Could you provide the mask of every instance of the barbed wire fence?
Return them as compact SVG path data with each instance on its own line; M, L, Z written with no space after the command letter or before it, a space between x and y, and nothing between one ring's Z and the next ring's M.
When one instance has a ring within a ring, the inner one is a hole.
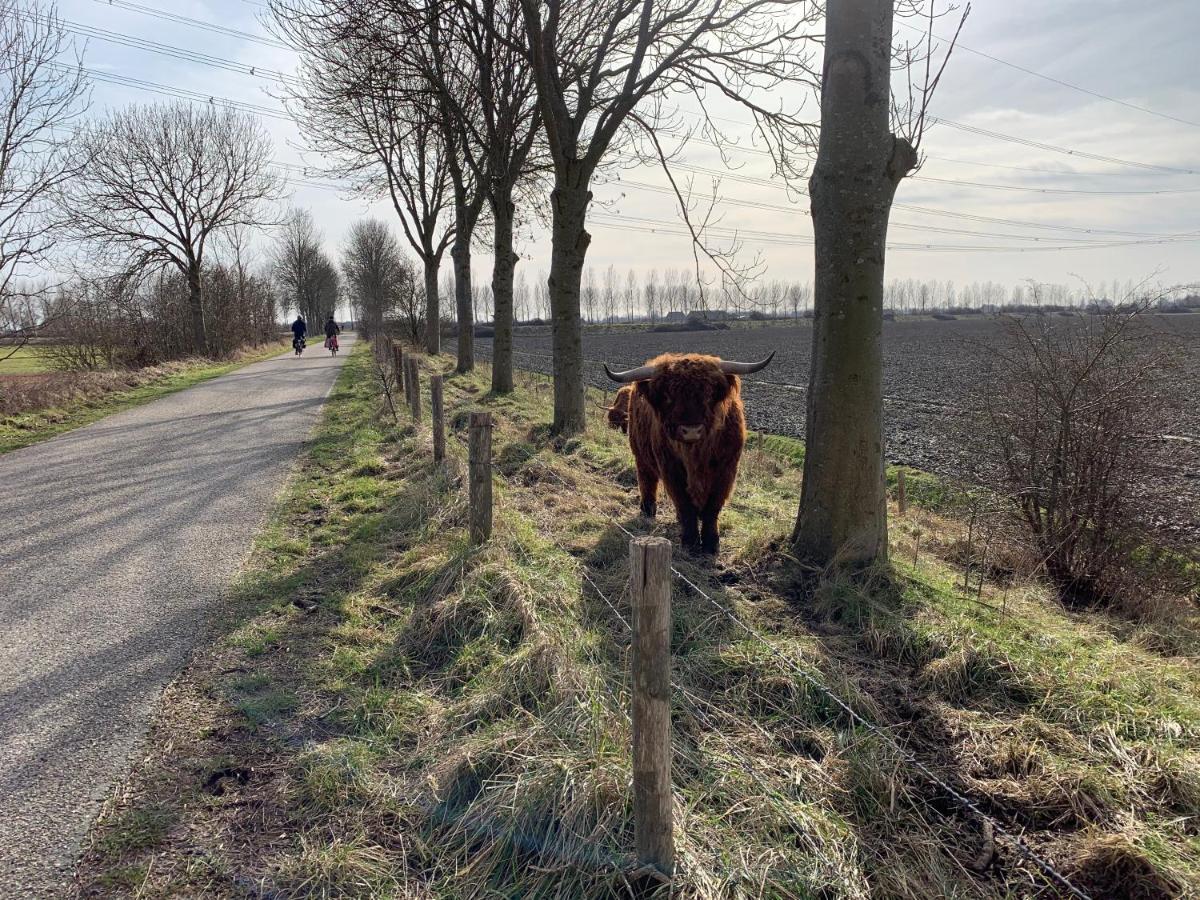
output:
M983 809L963 788L956 787L899 742L893 734L866 717L791 656L671 563L671 577L710 607L736 629L767 652L783 668L839 710L844 719L881 741L914 773L945 796L962 813L976 818L986 834L1006 843L1052 886L1079 900L1092 900L1091 896L1029 844L1017 831ZM845 865L832 858L821 843L787 806L787 800L762 772L761 764L729 738L714 719L722 710L674 679L671 684L677 702L724 745L729 757L738 761L772 806L805 841L807 849L833 873L844 874ZM579 566L580 577L611 612L624 630L632 633L631 623L583 565ZM540 467L561 487L569 492L574 488L533 449L520 448L526 453L520 464L532 463ZM604 513L604 518L631 542L646 535L636 534L615 517ZM528 490L530 485L518 485L492 466L491 474L510 491ZM628 713L610 684L601 686L607 697L628 718ZM469 444L458 429L452 428L448 431L464 449ZM964 571L964 595L971 575L970 554ZM676 744L672 751L687 754L692 751ZM803 719L789 715L789 723L803 725ZM675 803L682 803L675 786L671 786ZM385 358L393 351L389 349L374 349ZM929 809L940 816L941 812L927 802ZM968 530L973 533L976 523L973 518ZM645 875L645 866L637 874Z

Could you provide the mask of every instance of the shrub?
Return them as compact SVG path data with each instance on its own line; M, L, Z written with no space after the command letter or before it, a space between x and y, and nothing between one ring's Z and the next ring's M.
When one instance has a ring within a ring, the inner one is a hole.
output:
M1160 438L1173 416L1166 342L1145 324L1144 307L1085 317L1038 317L1009 319L999 344L990 347L978 399L978 432L985 479L1012 505L1047 574L1059 588L1065 601L1090 604L1111 598L1119 574L1127 569L1147 512L1146 490L1167 454Z

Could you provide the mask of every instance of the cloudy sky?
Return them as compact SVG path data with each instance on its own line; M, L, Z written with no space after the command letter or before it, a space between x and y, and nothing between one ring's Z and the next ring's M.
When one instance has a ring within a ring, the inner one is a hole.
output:
M1195 65L1195 40L1200 31L1200 5L1193 0L1157 0L1142 4L1111 0L977 0L933 105L940 122L925 137L926 162L919 176L901 184L892 221L889 276L1014 283L1021 280L1111 282L1155 276L1165 284L1200 281L1200 67ZM85 46L85 64L95 77L93 110L161 99L178 90L255 105L276 142L279 164L320 167L283 111L267 71L293 71L296 58L268 37L259 0L59 0L60 11ZM732 171L715 189L722 199L720 226L742 232L745 254L760 254L768 278L808 280L812 274L811 229L806 200L769 179L771 169L746 132L741 147L726 156ZM656 170L626 170L599 189L590 260L594 267L639 270L686 267L692 256L673 205ZM389 219L391 208L346 196L319 178L290 168L292 204L310 209L334 252L350 222L365 215ZM695 143L683 149L681 175L711 197L713 178L695 171L726 167L710 147ZM525 275L532 281L548 266L548 243L540 230L529 228L523 246ZM179 57L176 47L209 57L209 64ZM719 113L737 121L740 111L725 107ZM481 251L475 268L484 272L489 260Z

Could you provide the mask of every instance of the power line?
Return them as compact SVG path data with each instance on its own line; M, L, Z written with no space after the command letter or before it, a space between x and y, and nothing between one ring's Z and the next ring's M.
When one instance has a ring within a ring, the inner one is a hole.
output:
M956 235L1031 241L1036 242L1059 241L1069 241L1081 243L1098 243L1082 239L1076 239L1054 235L1042 236L980 231L898 221L891 221L888 229L895 228ZM811 217L811 213L799 206L791 206L724 196L711 197L716 203L758 210L783 212L790 214ZM653 185L628 179L622 179L619 184L646 191L676 196L676 192L671 188ZM1123 236L1158 238L1170 238L1176 236L1169 234L1143 233L1123 233Z
M995 218L895 203L896 208L906 209L932 215L947 216L1014 226L1073 231L1090 234L1106 234L1146 238L1142 240L1123 242L1089 242L1077 241L1070 247L1019 248L975 247L960 245L909 244L895 243L891 245L896 250L964 251L977 252L986 250L1020 252L1031 250L1102 248L1193 240L1192 235L1165 235L1052 225ZM98 80L201 103L215 104L240 109L283 121L293 121L284 111L244 101L238 101L123 75L84 69ZM676 164L679 169L720 178L778 188L777 182L701 167ZM777 233L758 233L726 229L736 236L753 237L759 242L799 243L795 236ZM940 229L930 226L926 230L968 236L1039 241L1037 237L971 232L966 230ZM292 179L294 183L329 190L338 188ZM678 223L648 220L648 224L664 227L678 227ZM751 208L773 208L771 204L753 204L749 201L737 201ZM1063 189L1030 189L1039 191L1061 193L1077 193ZM1149 192L1093 192L1098 193L1183 193L1191 191ZM897 222L897 227L919 229L923 226ZM1003 189L1022 190L1015 186L985 185ZM666 189L642 185L644 188L666 193ZM950 183L960 183L949 180L930 178L926 180ZM788 211L785 207L776 207L781 210Z
M184 60L286 83L298 83L296 79L276 70L259 69L254 66L200 52L163 44L139 37L67 21L68 29L84 35ZM1159 195L1175 193L1200 193L1200 189L1102 191L993 184L918 175L914 179L988 189L1053 194L1106 195ZM1178 174L1200 174L1194 171L1105 157L1069 148L1056 147L997 132L987 132L988 136L1080 156L1148 169L1166 171ZM282 42L270 41L248 33L172 14L159 12L126 0L108 0L109 5L116 5L200 27L286 48ZM769 150L728 144L725 150L770 157ZM1076 173L1064 173L1051 170L1004 166L1013 170L1070 176ZM949 121L935 120L949 126L984 133L983 129ZM1120 175L1120 173L1079 173L1089 175Z
M1101 194L1159 194L1200 192L1200 190L1170 190L1097 191L1084 189L1053 189L1012 185L997 185L919 175L908 176L908 180L938 181L949 184L1017 191L1026 191L1046 193ZM1152 170L1165 170L1173 174L1200 174L1198 171L1178 169L1151 164L1118 160L1068 148L1056 148L1051 145L1039 144L1026 139L995 132L993 134L1014 142L1046 149L1056 149L1060 152ZM773 154L767 150L730 143L720 145L721 153L730 152L774 158ZM966 129L974 127L961 125L943 120L931 120ZM666 131L674 136L687 138L678 132Z
M158 94L210 105L218 105L253 113L266 117L290 122L294 121L285 111L244 101L234 100L216 95L199 92L111 72L106 72L80 67L80 71L97 80ZM73 72L75 67L66 67L56 64L60 68L69 68Z
M976 135L1029 147L1097 161L1149 170L1160 171L1177 174L1198 175L1200 171L1193 169L1181 168L1141 162L1103 155L1075 149L1040 142L1029 139L990 130L934 116L931 122Z
M1200 170L1174 167L1110 157L1072 148L1042 143L1016 135L992 131L937 117L930 117L926 120L932 125L941 124L997 140L1015 143L1034 148L1112 164L1127 166L1145 170L1164 172L1169 174L1196 175L1200 174ZM725 144L723 149L763 156L772 156L770 151L733 144ZM732 124L736 124L747 129L753 128L753 124L730 119L724 119ZM689 110L678 110L683 114L703 118L703 114L693 112ZM1079 173L1083 174L1107 174L1118 175L1122 173ZM679 137L686 137L678 132L667 132Z
M83 37L93 38L154 53L183 61L196 63L268 80L286 83L298 83L298 79L285 73L215 56L205 53L161 43L137 36L80 23L62 20L66 30Z
M168 21L272 47L283 49L291 49L287 44L281 41L229 27L219 25L148 7L130 0L93 0L100 4L124 9Z
M1028 247L918 243L888 241L888 251L1029 253L1089 249L1110 249L1133 246L1185 243L1200 241L1200 233L1185 233L1152 239L1124 241L1096 242ZM692 233L679 223L643 217L594 214L589 218L601 227L624 228L643 232L692 238ZM714 226L702 230L719 238L764 245L813 246L814 239L782 233Z
M993 224L1075 232L1080 233L1135 237L1165 237L1170 236L1151 233L1055 224L982 215L896 202L893 208L924 214ZM679 170L737 182L767 187L777 190L785 187L801 195L807 195L807 191L788 185L782 185L778 180L742 175L736 172L730 172L680 163L672 163L672 167Z
M1002 164L960 159L931 154L924 154L925 159L953 164L1002 169L1012 171L1051 175L1070 178L1079 177L1104 177L1129 178L1140 177L1136 174L1132 173L1106 171L1102 172L1079 172Z
M1111 96L1026 67L959 43L955 43L954 48L1021 72L1104 101L1112 103L1150 115L1194 127L1200 127L1200 122L1194 121L1156 110ZM902 21L898 21L903 27L925 34L926 30ZM949 44L947 39L934 35L936 39Z
M985 183L928 176L918 175L912 176L912 180L986 189L1047 194L1123 196L1160 195L1189 194L1200 193L1200 189L1154 189L1122 190L1102 190L1047 188L1031 186Z

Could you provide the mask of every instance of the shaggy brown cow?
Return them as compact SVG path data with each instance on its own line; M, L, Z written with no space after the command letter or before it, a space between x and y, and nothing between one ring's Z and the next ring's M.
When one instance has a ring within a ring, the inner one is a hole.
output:
M607 408L607 419L609 427L615 430L619 430L623 433L628 433L628 425L630 400L635 389L634 385L626 385L619 389L614 398L613 405Z
M649 361L646 365L623 372L605 371L612 380L631 385L628 415L628 436L636 464L642 512L649 517L656 515L658 484L662 481L676 509L683 545L713 555L719 548L718 516L733 490L746 432L739 377L765 369L773 354L758 363L731 362L700 354L664 354Z

